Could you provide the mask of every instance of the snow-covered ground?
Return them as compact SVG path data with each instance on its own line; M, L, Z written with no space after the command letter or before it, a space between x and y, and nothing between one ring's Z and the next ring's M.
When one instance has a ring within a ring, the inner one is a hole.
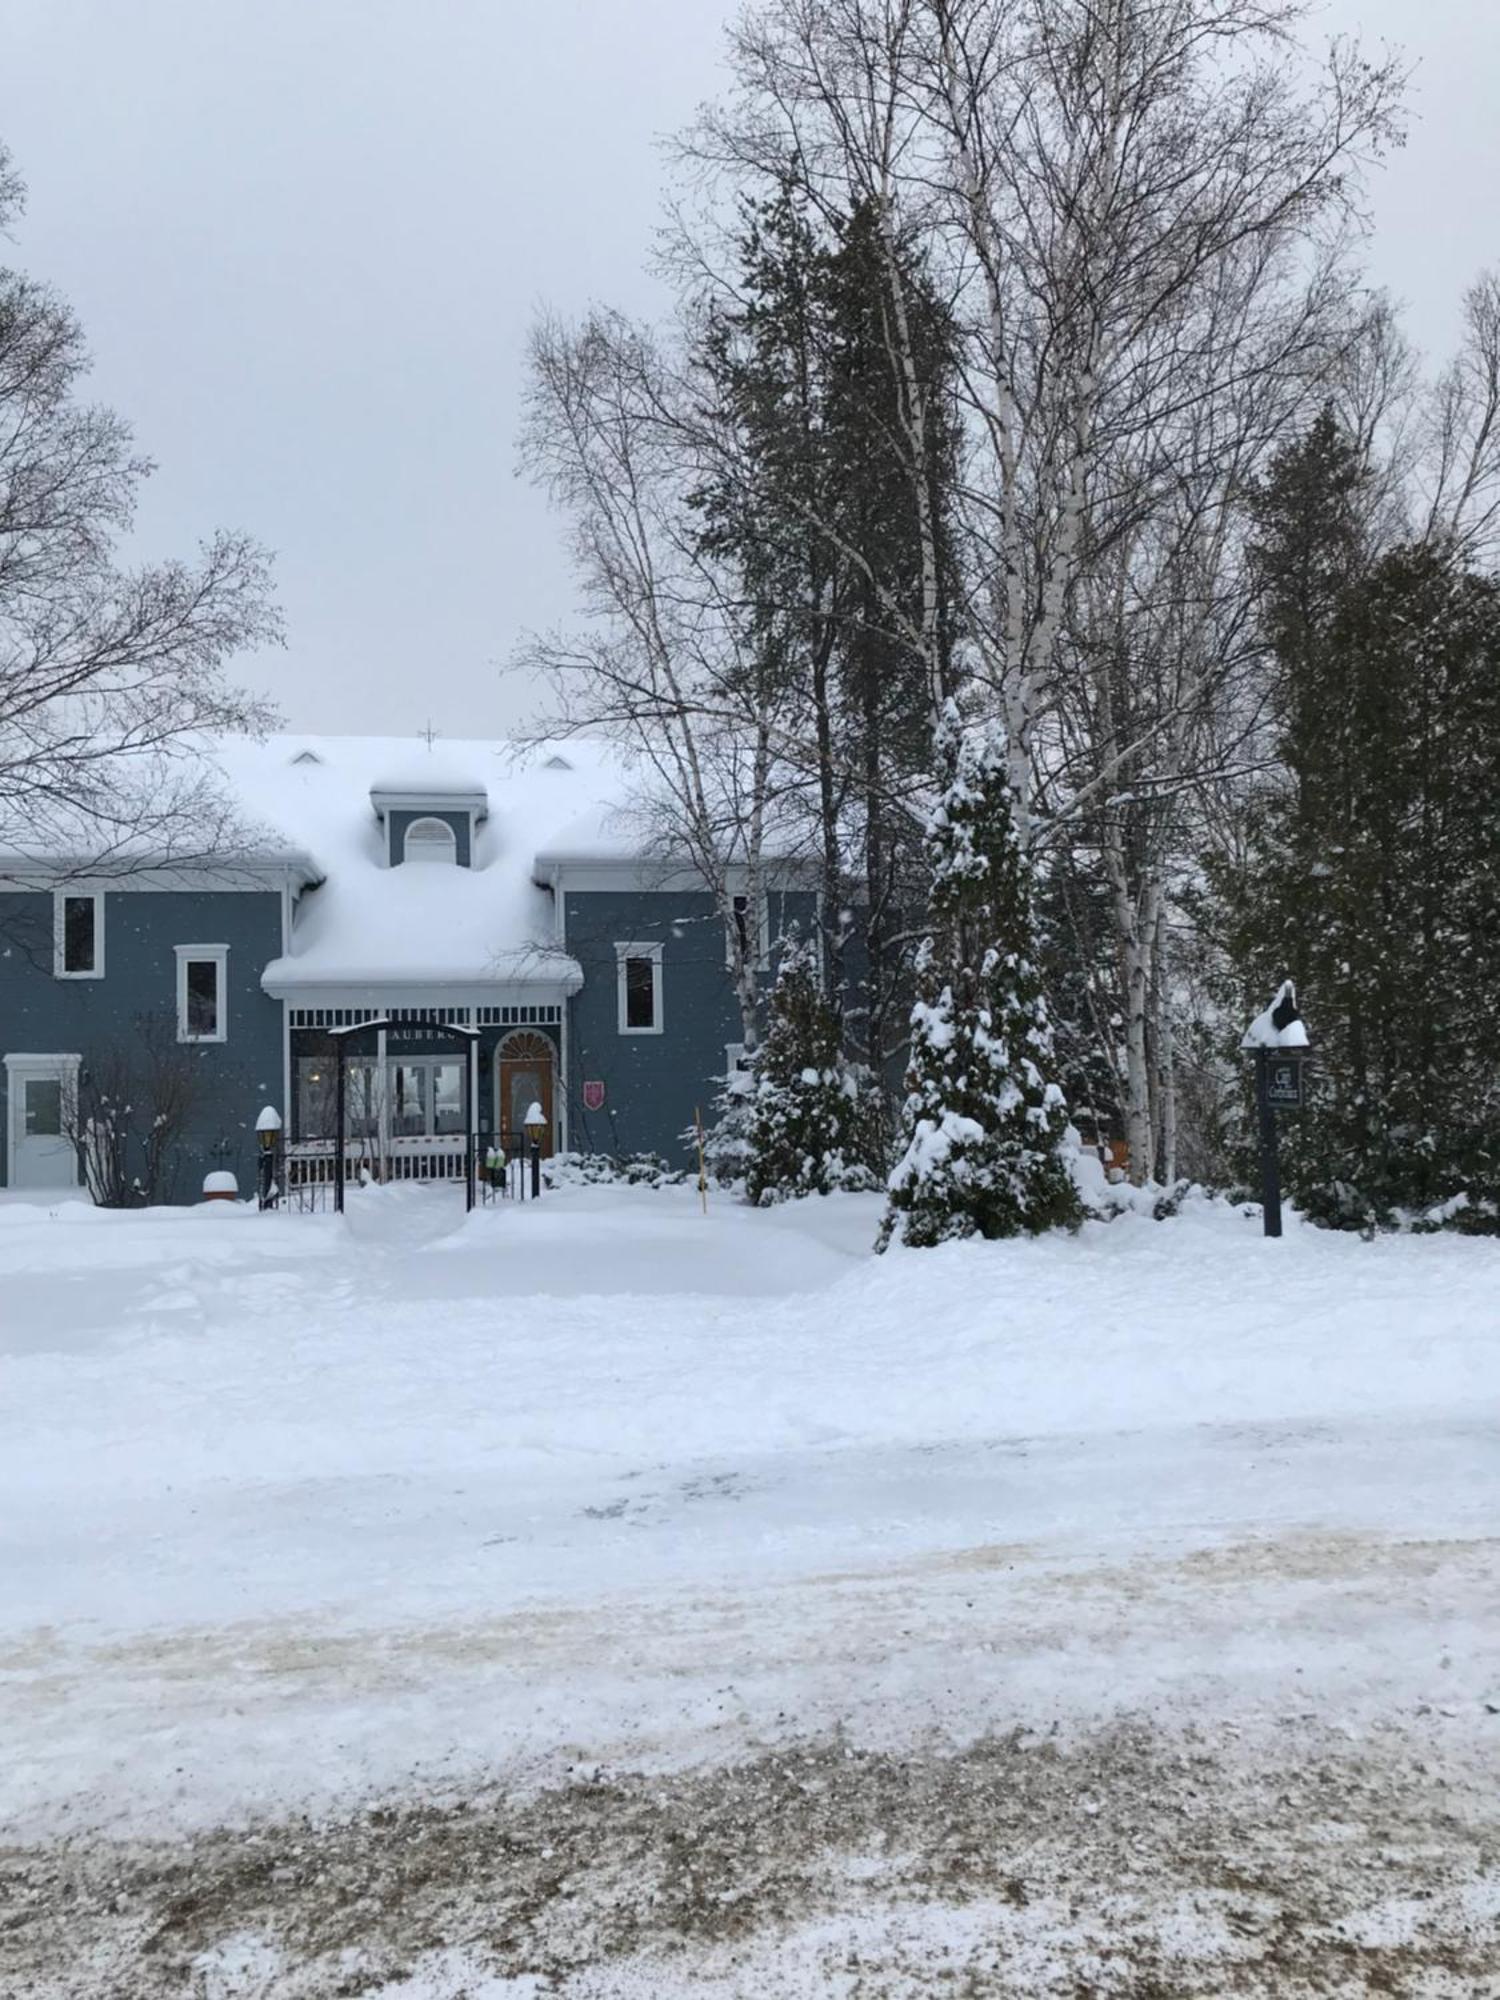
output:
M1446 1237L1363 1242L1298 1228L1269 1245L1246 1215L1203 1202L1165 1225L1129 1217L1069 1239L869 1256L876 1205L851 1197L758 1213L688 1192L583 1188L466 1220L446 1191L371 1191L344 1221L213 1208L132 1216L0 1204L0 1917L0 1991L271 2000L343 1992L426 2000L705 1994L1500 1992L1500 1655L1500 1248Z

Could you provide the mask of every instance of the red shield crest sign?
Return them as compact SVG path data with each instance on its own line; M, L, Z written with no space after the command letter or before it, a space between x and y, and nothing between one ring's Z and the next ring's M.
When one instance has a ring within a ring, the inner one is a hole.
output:
M582 1100L586 1109L595 1113L604 1106L606 1092L604 1083L601 1079L582 1082Z

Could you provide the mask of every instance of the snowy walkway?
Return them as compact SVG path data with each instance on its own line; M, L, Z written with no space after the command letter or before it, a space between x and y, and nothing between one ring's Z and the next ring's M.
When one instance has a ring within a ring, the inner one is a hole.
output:
M10 1829L25 1992L293 1996L331 1991L335 1963L390 1996L921 1993L935 1965L987 1992L1067 1992L1151 1965L1164 1993L1336 1991L1339 1967L1420 1968L1424 1992L1474 1993L1500 1907L1494 1782L1500 1774L1500 1250L1450 1238L1367 1244L1301 1230L1268 1247L1245 1218L1205 1205L1167 1226L1128 1221L1062 1241L868 1258L876 1208L853 1198L759 1215L719 1201L705 1222L688 1192L581 1190L465 1221L449 1196L415 1188L363 1197L347 1221L206 1212L128 1217L0 1206L0 1825ZM291 1908L322 1912L341 1869L357 1884L485 1814L484 1858L459 1844L470 1913L393 1924L383 1906L291 1936ZM296 1810L319 1815L318 1867L247 1871L245 1821L277 1853ZM674 1899L661 1857L691 1823L713 1885ZM1261 1854L1259 1885L1222 1888L1229 1826ZM1202 1822L1204 1846L1158 1855L1154 1886L1132 1881L1142 1853ZM215 1893L164 1919L184 1858ZM766 1830L795 1832L791 1877L766 1881ZM77 1897L66 1943L45 1930L64 1879ZM976 1857L933 1880L932 1844ZM1289 1931L1286 1909L1320 1883L1327 1895ZM1383 1840L1408 1863L1361 1877ZM134 1970L146 1934L159 1936L150 1979Z

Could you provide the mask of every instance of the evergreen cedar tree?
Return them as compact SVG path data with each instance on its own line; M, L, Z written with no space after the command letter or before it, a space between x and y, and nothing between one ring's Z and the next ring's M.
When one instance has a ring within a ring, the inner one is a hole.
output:
M1264 586L1267 632L1274 651L1277 777L1247 815L1238 863L1210 862L1208 918L1218 924L1242 1009L1251 995L1294 973L1316 1058L1308 1109L1283 1123L1284 1180L1304 1214L1335 1226L1374 1228L1424 1216L1476 1231L1500 1228L1500 1069L1495 1052L1500 990L1500 853L1494 807L1500 792L1500 587L1440 541L1399 546L1377 555L1367 545L1366 470L1357 449L1327 412L1302 442L1278 459L1257 498L1254 557Z
M926 843L932 878L929 933L919 953L905 1113L906 1146L889 1182L889 1202L879 1248L894 1240L923 1247L962 1237L998 1238L1076 1224L1082 1215L1076 1187L1061 1150L1068 1118L1062 1091L1052 1079L1053 1041L1034 960L1030 867L1018 838L1001 729L964 730L950 702L935 735L939 769L947 773L944 794L928 825Z
M875 1180L864 1160L868 1102L859 1071L843 1060L839 1018L823 992L817 942L793 937L782 952L777 981L770 1000L766 1035L756 1054L747 1133L746 1196L754 1204L764 1206L802 1195L871 1187Z
M847 215L814 219L790 180L768 199L744 203L735 306L711 315L702 355L714 402L731 420L737 447L728 469L696 493L705 550L733 561L743 595L747 710L774 713L780 730L796 726L817 746L817 837L823 876L822 971L843 1018L844 1045L878 1078L893 1047L903 1044L910 997L908 956L894 935L919 894L902 797L930 774L929 668L911 638L923 621L924 566L905 393L893 351L890 296L893 254L919 382L937 575L936 648L947 670L957 565L948 521L958 453L956 327L912 240L885 245L877 203L856 201ZM843 911L852 903L861 909L859 948L846 965ZM875 1149L888 1151L894 1120L877 1091Z

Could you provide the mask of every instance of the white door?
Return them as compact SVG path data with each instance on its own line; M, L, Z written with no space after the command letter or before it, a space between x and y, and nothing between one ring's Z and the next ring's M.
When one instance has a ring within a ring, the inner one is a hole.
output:
M78 1186L76 1149L65 1134L80 1061L76 1055L9 1055L4 1058L7 1075L8 1129L8 1181L11 1189L47 1191L69 1189Z

